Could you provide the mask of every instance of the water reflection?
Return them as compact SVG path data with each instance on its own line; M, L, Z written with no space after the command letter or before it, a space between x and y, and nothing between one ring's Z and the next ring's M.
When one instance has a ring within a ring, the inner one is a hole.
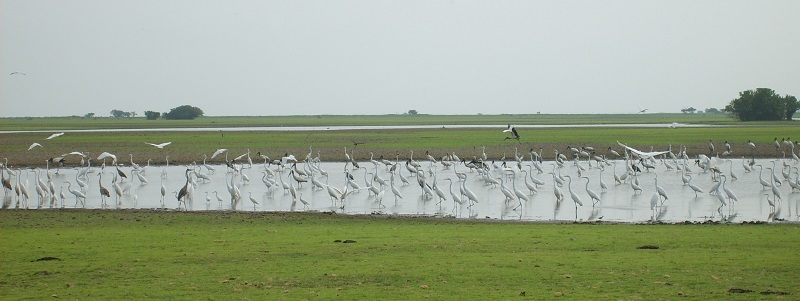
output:
M669 222L723 220L735 222L750 221L797 221L800 197L782 177L783 186L776 186L781 197L777 199L771 189L759 184L759 171L747 172L739 159L735 159L732 168L738 179L712 177L713 173L690 164L691 183L704 191L698 194L684 182L684 174L676 169L668 170L665 164L660 163L655 170L616 180L624 175L626 162L619 160L607 165L567 162L562 168L551 162L544 162L540 173L527 161L522 163L522 169L531 174L520 172L515 161L506 168L498 164L483 174L460 163L447 168L438 163L421 162L422 181L401 162L392 174L387 165L361 162L361 168L355 169L340 162L318 164L312 176L298 185L296 172L273 165L238 166L240 173L223 165L212 165L213 171L201 166L149 166L137 173L130 166L118 169L127 177L121 178L116 168L64 169L51 169L49 180L44 170L15 170L9 179L13 187L26 187L29 197L17 196L14 190L4 192L3 208L48 208L127 209L281 211L331 211L347 214L386 214L440 216L468 218L538 221L564 220L634 222L660 221ZM717 196L708 192L721 181L725 183L720 187L734 191L738 202L723 196L724 205ZM186 183L187 168L191 170L185 203L179 203L176 197ZM303 162L296 164L297 170L311 174L312 166ZM548 170L567 177L562 187L554 183L555 177ZM596 192L600 200L595 204L587 191L586 178L590 178L588 189ZM663 188L668 198L658 197L655 177ZM461 190L472 191L477 202L472 201ZM101 185L109 191L109 197L101 198ZM562 190L563 198L558 202L555 189ZM71 191L85 194L85 199L75 196ZM638 181L641 192L631 188ZM232 200L230 190L241 197ZM572 194L578 197L582 205L572 200ZM516 193L522 193L527 200L520 200ZM510 198L503 192L503 188L510 191ZM47 192L55 190L54 198Z

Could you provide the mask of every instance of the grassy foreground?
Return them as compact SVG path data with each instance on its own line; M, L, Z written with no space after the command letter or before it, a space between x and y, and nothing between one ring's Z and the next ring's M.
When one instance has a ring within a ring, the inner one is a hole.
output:
M800 226L794 224L772 225L624 225L512 223L375 216L340 216L317 213L170 212L69 210L0 210L0 299L147 299L257 299L312 300L323 299L366 300L406 299L461 300L534 300L557 297L582 300L649 300L672 299L711 300L796 299L800 291L800 263L795 256L800 242ZM728 291L733 287L753 292L735 293ZM638 249L649 244L659 249ZM351 239L353 243L333 242Z

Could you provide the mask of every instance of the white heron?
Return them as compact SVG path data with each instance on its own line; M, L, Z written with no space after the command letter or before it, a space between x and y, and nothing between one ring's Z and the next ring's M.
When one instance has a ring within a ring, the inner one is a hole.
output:
M157 144L146 142L144 143L153 146L157 148L162 149L168 145L169 145L173 142L168 142Z
M583 178L587 180L585 187L585 189L587 193L590 197L593 204L593 207L598 203L602 200L601 199L599 195L595 192L589 188L590 178L584 176L580 178Z
M64 132L59 132L61 133L55 133L46 138L46 140L48 140L61 136L65 134Z
M71 188L71 182L67 181L63 182L68 184L68 191L76 197L76 208L79 201L83 204L85 208L85 204L86 196L82 191L74 189ZM80 199L84 199L81 202Z
M687 184L695 193L696 197L699 196L696 194L700 193L704 193L704 191L699 187L690 182L692 178L691 175L687 175L688 179Z
M565 176L569 179L568 187L570 194L575 206L575 218L577 221L578 217L577 213L578 209L578 205L583 206L582 202L581 201L580 196L571 189L571 176Z
M249 199L253 205L253 211L257 210L256 209L256 205L260 205L259 204L256 200L252 195L252 192L248 192L249 195Z
M35 142L31 144L28 149L29 151L36 147L42 147L42 145L38 143Z

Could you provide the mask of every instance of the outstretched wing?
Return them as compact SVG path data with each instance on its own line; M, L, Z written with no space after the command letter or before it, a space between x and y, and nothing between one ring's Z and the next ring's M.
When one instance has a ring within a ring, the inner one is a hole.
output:
M618 145L619 145L627 149L636 154L640 157L643 158L649 158L663 154L665 154L669 152L670 151L650 152L643 152L628 146L617 141Z
M62 133L56 133L51 135L47 138L46 138L47 140L52 139L58 137L65 134L63 133L65 132L60 132Z
M221 154L227 151L227 149L218 149L217 151L212 154L211 159L215 158L216 156Z

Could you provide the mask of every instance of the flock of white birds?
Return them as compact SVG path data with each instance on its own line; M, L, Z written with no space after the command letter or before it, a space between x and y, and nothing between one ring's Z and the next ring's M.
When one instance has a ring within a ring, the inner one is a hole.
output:
M165 181L168 176L169 159L158 176L160 180L160 206L188 210L195 201L198 185L223 181L228 194L221 196L218 191L205 191L206 204L212 203L211 193L220 206L230 204L230 210L242 207L243 199L256 210L265 195L269 198L281 198L273 193L278 190L291 200L287 210L301 210L310 208L345 209L350 195L366 192L378 210L386 207L387 200L400 201L413 195L416 200L424 202L452 202L452 212L468 210L477 204L501 198L504 210L516 211L530 205L533 198L547 192L557 209L562 202L574 204L576 220L583 220L577 215L580 206L602 206L604 193L610 189L629 189L632 194L652 193L649 203L652 220L658 220L670 200L670 192L659 184L659 174L663 181L678 179L696 195L710 195L718 201L718 207L711 214L722 220L731 220L737 216L736 203L741 202L762 202L761 198L754 200L739 200L736 190L760 189L759 195L770 209L766 222L791 217L779 213L786 195L800 191L800 176L797 165L800 161L794 149L795 143L787 139L775 140L775 147L785 155L780 158L727 158L731 147L726 141L722 155L687 154L684 146L675 153L671 148L663 151L642 151L618 142L619 151L610 147L601 154L591 146L569 147L563 152L557 150L547 159L542 149L521 154L516 147L512 158L490 161L484 149L481 154L470 159L461 159L454 151L439 158L427 153L423 159L415 159L412 150L407 158L375 159L371 152L369 161L355 161L352 150L344 149L342 161L327 164L342 164L333 171L323 170L320 152L314 153L312 146L302 160L289 154L273 159L258 152L252 158L250 150L232 159L228 158L228 149L218 149L209 156L203 155L203 162L191 164L182 169L182 185L167 188ZM100 208L112 208L108 201L113 197L118 205L125 194L130 196L134 181L141 187L150 183L153 166L136 164L131 154L129 164L122 164L116 155L104 151L95 159L99 166L93 166L88 155L80 152L69 152L54 160L61 160L67 156L81 156L81 167L74 168L75 176L65 176L51 158L45 170L12 168L8 166L8 158L2 165L2 182L4 189L3 208L31 208L86 207L87 197L96 196L100 199ZM760 186L756 188L733 186L733 182L751 172L753 178L757 172ZM264 186L254 197L252 188L246 195L241 191L255 173L259 175ZM323 205L311 204L316 200L305 197L311 194L326 194L331 202ZM646 173L654 174L654 185L640 184L639 177ZM711 187L701 187L692 182L697 177L710 177ZM611 185L602 179L605 168L611 168ZM513 136L505 138L519 140L518 132L510 124L507 130ZM171 142L146 144L159 148L169 147ZM93 188L89 174L97 174L97 187ZM733 159L741 160L741 168L735 168ZM76 200L73 206L69 203L67 193ZM52 139L64 134L57 132L46 139ZM710 153L715 154L714 145L709 143ZM475 193L475 186L488 193ZM748 140L748 147L754 149L756 145ZM37 142L29 148L42 147ZM131 198L135 201L138 197L135 192ZM34 204L31 197L38 197ZM620 173L618 165L624 166Z

